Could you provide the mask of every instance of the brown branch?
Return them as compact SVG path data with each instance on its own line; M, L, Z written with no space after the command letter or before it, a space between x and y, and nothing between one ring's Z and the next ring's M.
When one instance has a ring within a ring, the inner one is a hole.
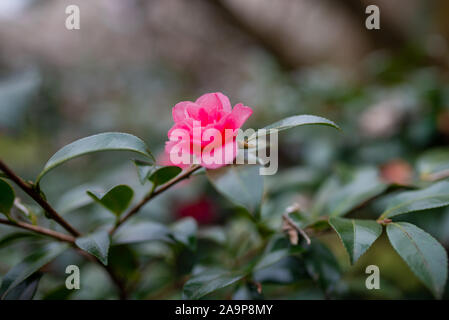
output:
M75 229L64 219L55 211L47 201L43 199L39 192L34 189L31 185L23 180L19 177L0 159L0 168L8 178L14 182L26 193L32 198L47 212L49 216L65 229L76 238L81 234Z
M2 224L16 227L24 229L40 234L51 237L60 241L68 242L73 244L75 240L75 238L69 235L66 235L43 227L30 224L19 221L16 222L1 218L0 219L0 224Z
M82 235L60 216L50 205L47 201L43 199L39 193L31 185L24 181L19 177L0 159L0 168L4 173L6 177L13 181L24 191L36 201L52 218L74 236L67 235L42 227L18 221L16 222L0 218L0 224L3 224L17 227L31 231L54 238L58 240L68 242L76 248L75 241L75 237ZM119 292L119 296L122 300L127 298L127 294L125 282L115 274L114 270L109 266L105 266L99 259L89 253L77 248L80 253L91 261L98 263L108 274L112 281L116 286Z
M263 32L257 29L249 23L248 23L233 10L222 0L206 0L207 3L215 7L216 11L230 24L238 29L252 40L258 45L270 53L277 61L282 69L286 71L291 71L298 67L298 66L279 45L273 37L269 37Z
M183 180L188 178L192 174L196 171L202 167L198 165L191 166L192 167L168 182L147 195L126 214L118 221L110 231L110 236L126 221L131 217L137 213L146 203L158 195L162 193L174 185Z

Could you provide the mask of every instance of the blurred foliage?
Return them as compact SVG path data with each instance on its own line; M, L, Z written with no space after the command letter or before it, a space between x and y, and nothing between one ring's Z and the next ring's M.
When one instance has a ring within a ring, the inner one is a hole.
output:
M331 119L341 127L342 132L320 127L306 127L280 133L279 143L280 168L276 175L264 177L265 186L259 220L245 210L258 211L254 203L232 203L215 190L204 174L195 175L152 201L117 236L109 250L109 264L126 281L130 299L222 298L231 299L431 299L432 295L411 271L390 244L385 233L352 266L338 236L331 232L328 225L307 225L311 218L346 215L363 219L377 219L391 198L409 189L425 188L438 179L447 179L449 130L449 93L447 64L432 60L420 39L413 39L396 50L375 50L364 57L357 72L324 62L286 71L275 56L263 50L246 48L245 72L236 76L241 78L237 89L233 86L217 88L196 80L195 75L162 57L155 60L110 66L105 62L96 64L101 57L83 60L78 67L60 67L35 59L25 66L8 65L9 58L1 61L0 98L0 156L27 180L34 180L54 151L79 138L106 131L127 132L142 138L158 160L171 122L171 107L179 100L191 100L200 93L219 90L255 109L247 127L260 128L279 119L298 114L315 114ZM125 185L134 190L133 205L151 190L151 182L138 176L132 154L114 153L92 155L74 160L49 173L40 184L48 200L72 224L87 234L116 222L103 198L87 196L86 190L102 194L119 185ZM118 298L113 285L102 268L84 259L72 248L57 256L51 264L45 265L45 251L51 240L0 225L0 278L4 284L9 270L31 255L44 255L42 264L36 264L34 275L8 294L14 298L57 299L107 299ZM406 213L394 221L413 223L435 237L445 249L449 248L449 209L435 206L424 214ZM312 227L314 232L310 246L301 236L297 245L291 244L287 235L282 233L282 215L292 206L297 206L296 223L305 229ZM15 188L17 195L36 217L39 224L61 231L25 194ZM65 267L70 264L79 265L81 270L81 290L65 290ZM381 290L365 290L365 267L372 264L379 266L381 273ZM14 207L11 214L27 221L32 220ZM252 180L252 192L262 186L258 181ZM100 257L105 258L97 243L93 247ZM443 298L449 298L447 283Z

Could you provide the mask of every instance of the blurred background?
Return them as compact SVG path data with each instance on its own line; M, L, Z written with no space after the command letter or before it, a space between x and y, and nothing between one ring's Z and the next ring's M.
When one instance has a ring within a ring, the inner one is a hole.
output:
M445 0L276 0L126 0L0 0L0 157L24 177L33 180L51 155L64 145L82 137L105 131L128 132L144 139L156 156L160 154L172 123L171 108L180 100L194 100L203 93L220 91L229 96L232 104L242 102L255 110L246 127L258 128L293 114L314 114L329 118L343 127L342 134L326 128L302 128L280 135L280 170L277 176L266 178L270 208L280 214L294 201L307 205L319 185L332 173L361 166L374 166L385 181L407 184L417 176L414 167L417 157L430 149L447 146L449 139L449 2ZM345 275L334 291L332 298L431 298L383 237L355 266L350 267L342 247L336 236L324 236L324 240L340 261ZM223 230L216 234L234 239L248 231L247 221L238 217L231 205L216 194L203 177L198 177L145 207L140 217L168 223L185 216L193 216L205 230ZM85 190L109 188L119 183L132 185L138 196L148 191L140 186L132 163L124 155L100 154L70 162L46 177L41 184L49 199L57 208L74 199L76 208L86 200ZM164 264L180 267L182 263L165 258L166 248L154 244L137 249L153 266L151 275L144 277L134 298L177 298L180 292L165 289L171 278ZM414 221L449 248L449 211L441 208ZM267 287L266 296L273 298L327 298L324 294L305 281L290 285ZM109 214L97 206L87 206L67 214L67 219L88 232L109 219ZM112 295L102 273L92 265L86 271L97 285L76 292L72 298L108 298ZM364 268L372 262L380 266L384 283L380 291L368 292L364 287ZM22 250L4 246L0 251L0 275L22 259ZM80 7L81 29L69 31L65 27L65 7L74 3ZM381 30L367 30L365 8L371 4L379 5ZM57 281L50 276L41 286L38 299L58 293ZM249 247L260 240L245 239ZM241 246L230 241L227 250ZM2 227L0 232L5 235L12 230Z

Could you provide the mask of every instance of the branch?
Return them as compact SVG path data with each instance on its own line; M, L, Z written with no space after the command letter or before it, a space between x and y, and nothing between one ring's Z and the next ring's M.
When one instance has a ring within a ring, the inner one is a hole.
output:
M34 189L30 184L24 181L19 177L0 159L0 170L2 170L8 178L15 182L20 188L32 198L47 212L49 216L65 229L76 238L81 234L75 229L55 211L47 201L43 199L39 192Z
M60 233L46 228L26 223L18 221L16 222L11 221L6 219L0 218L0 224L3 224L17 227L31 231L35 233L41 234L47 236L57 239L57 240L67 242L73 244L75 240L75 238L71 236Z
M110 236L127 220L135 214L140 211L141 208L149 201L158 195L162 193L174 185L183 180L188 178L192 174L196 171L202 167L198 165L194 165L183 173L174 178L165 184L158 188L153 192L150 193L145 197L137 204L126 214L120 219L110 231Z
M61 241L64 241L69 243L76 248L75 243L75 237L80 236L80 233L61 217L50 205L47 201L43 199L39 193L28 183L24 181L19 177L0 159L0 169L4 172L5 176L13 181L24 191L31 197L58 223L74 236L67 235L42 227L33 225L19 221L15 222L6 219L0 218L0 224L3 224L17 227L31 231L51 237ZM127 297L126 287L123 279L119 278L111 268L110 266L105 266L99 259L88 253L77 248L80 253L91 261L96 262L103 267L111 279L118 289L120 299L126 299Z
M279 45L273 37L268 36L247 22L236 13L222 0L207 0L206 2L214 6L218 13L232 25L236 27L250 38L261 47L270 53L276 59L280 66L285 71L290 71L298 67L298 66Z

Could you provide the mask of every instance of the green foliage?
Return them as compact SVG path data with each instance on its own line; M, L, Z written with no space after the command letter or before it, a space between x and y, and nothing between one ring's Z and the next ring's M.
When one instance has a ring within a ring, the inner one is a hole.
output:
M164 225L159 223L153 222L139 222L141 223L127 224L121 227L115 234L113 238L113 244L127 244L136 243L159 240L160 241L168 240L170 233L169 229Z
M441 298L447 279L447 254L445 249L430 235L412 224L403 222L391 223L387 226L387 232L390 242L397 252L404 260L415 274L436 297Z
M406 213L431 209L449 205L449 181L441 181L421 190L415 191L408 191L400 193L389 199L386 210L382 213L381 218L391 218Z
M85 155L98 152L111 151L127 151L140 154L148 158L154 159L145 143L140 139L132 135L124 133L114 133L103 133L83 138L63 147L50 158L36 180L37 185L46 174L58 166L72 159Z
M113 188L104 194L95 193L91 191L87 191L88 195L118 217L127 209L133 197L134 193L132 189L128 186L124 185L120 185Z
M75 242L78 247L83 250L93 255L99 259L104 265L108 265L108 255L110 244L110 239L109 235L107 231L97 231L97 232L83 237L77 238Z
M154 187L161 185L171 180L177 176L182 170L181 168L174 166L158 167L156 166L150 173L148 177L148 179L152 182Z
M260 209L264 188L263 190L263 177L259 173L259 166L253 165L232 165L213 170L207 170L207 176L209 180L219 193L223 195L236 205L245 208L255 216Z
M325 201L326 204L320 215L337 216L342 216L366 201L379 195L385 191L388 186L380 180L378 171L373 168L362 168L350 173L350 175L345 182L341 180L333 185L331 190L325 189L323 195L330 197Z
M244 274L216 268L199 268L193 274L192 278L188 280L184 286L183 291L183 296L187 299L199 299L215 291L226 287L235 283L243 278Z
M36 251L32 254L24 259L21 263L12 268L4 277L0 289L0 299L4 299L13 289L19 285L25 280L31 276L41 268L50 262L63 252L68 248L67 244L53 243Z
M304 255L306 269L311 278L322 288L327 295L331 293L334 289L341 276L341 269L335 257L329 249L318 241L314 241L310 247Z
M329 222L332 227L338 234L350 258L351 264L353 264L363 255L382 233L382 228L376 221L330 217Z
M295 115L297 116L292 116L281 120L269 125L262 128L267 130L269 132L272 128L278 131L282 131L304 125L324 125L333 127L337 129L340 129L335 123L329 120L322 117L311 115ZM253 139L260 135L256 134L248 138L248 141Z
M146 161L134 160L134 163L136 167L140 182L143 184L147 181L151 181L154 188L167 182L176 177L182 170L180 167L174 166L158 166Z
M0 213L2 213L6 215L9 215L11 208L13 207L15 196L14 190L12 188L7 182L2 179L0 179Z
M113 150L130 151L145 156L147 160L134 160L140 184L151 182L151 190L140 190L137 179L116 186L104 193L85 191L98 189L97 185L80 185L57 198L55 207L61 215L78 211L80 215L71 214L70 218L85 223L93 233L76 237L73 244L109 267L107 272L115 272L126 280L126 287L135 289L134 298L147 297L148 293L158 296L158 292L169 292L169 297L196 299L211 297L258 298L271 297L269 286L286 286L280 290L283 297L298 297L298 284L314 287L320 297L342 297L351 285L342 275L342 269L334 252L339 246L326 246L318 235L331 229L335 230L349 256L351 265L355 264L362 255L370 256L370 248L382 234L382 226L386 226L388 238L396 251L416 275L436 297L442 297L447 277L447 255L445 249L431 236L412 224L390 220L400 214L425 211L449 205L449 181L443 179L447 169L446 150L438 150L426 153L417 160L417 171L423 181L412 184L397 184L385 178L377 165L360 166L338 165L329 177L319 167L309 166L293 167L268 182L266 194L264 188L264 177L259 175L259 165L230 165L214 170L203 170L209 183L236 207L223 209L220 225L202 226L201 215L208 211L208 204L192 205L192 215L199 215L198 221L191 217L173 219L172 213L176 213L178 204L198 193L197 187L190 184L186 191L177 190L171 197L159 196L160 186L170 186L190 176L188 170L173 166L157 166L143 140L127 134L105 133L81 139L61 149L49 161L37 179L37 183L52 169L69 160L90 153ZM35 293L42 275L39 270L67 248L66 244L53 244L37 251L11 270L3 279L0 295L4 299L31 299ZM294 116L275 123L265 128L284 130L307 124L320 124L338 128L334 123L324 118L312 116ZM20 203L12 210L15 199L14 191L5 180L0 179L0 211L7 214L14 212L21 215ZM122 224L120 217L127 210L134 214L143 207L130 207L134 196L149 200L158 197L141 217ZM28 233L13 233L0 239L0 248L31 237ZM96 201L116 216L114 229L107 229L105 225L111 219L99 215L105 211L88 205ZM377 221L372 220L378 205L383 205L383 213ZM53 296L68 297L56 289ZM206 188L206 197L217 197ZM145 265L157 265L149 271L145 271ZM207 181L198 173L197 181ZM33 213L33 224L39 218ZM22 214L20 219L31 217ZM96 219L90 219L91 212Z

